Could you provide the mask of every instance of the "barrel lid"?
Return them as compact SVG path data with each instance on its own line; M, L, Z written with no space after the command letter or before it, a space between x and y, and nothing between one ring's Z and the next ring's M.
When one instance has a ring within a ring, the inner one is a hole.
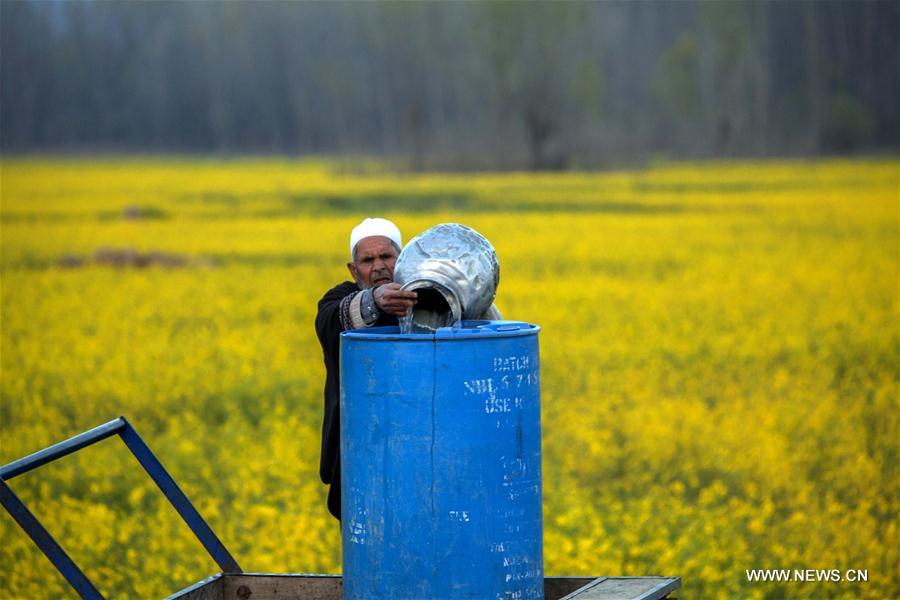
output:
M419 333L401 334L398 326L390 326L366 328L341 332L341 336L349 339L382 340L432 341L436 339L451 340L457 340L512 337L524 336L537 334L540 330L540 326L519 321L501 320L473 320L461 322L460 326L439 328L433 333Z

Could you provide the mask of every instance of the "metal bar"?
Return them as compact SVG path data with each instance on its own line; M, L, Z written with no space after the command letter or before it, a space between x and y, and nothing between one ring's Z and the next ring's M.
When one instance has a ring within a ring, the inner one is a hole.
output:
M221 569L225 572L243 573L238 564L150 449L124 417L120 417L114 420L8 464L0 468L0 498L3 506L45 554L52 563L83 598L103 600L100 593L42 525L7 485L5 481L117 434L160 489Z
M85 447L119 433L128 421L121 417L41 450L30 455L10 463L0 468L0 479L8 480L12 478L79 450Z
M681 588L680 577L672 577L664 580L656 587L646 593L640 600L659 600L663 599L671 593Z
M609 577L604 576L602 577L598 577L594 579L585 585L563 596L560 600L572 600L576 598L581 594L599 585L605 581L609 580Z
M68 555L4 481L0 477L0 500L3 506L35 543L81 597L87 600L104 600L102 595Z
M205 594L198 597L217 598L224 598L223 573L218 573L214 575L184 588L165 598L165 600L177 600L181 598L190 598L195 591L205 589L204 592L208 590L209 594Z
M126 419L121 417L124 424L120 432L120 436L128 448L154 481L222 570L228 573L241 573L242 570L238 564L160 462Z

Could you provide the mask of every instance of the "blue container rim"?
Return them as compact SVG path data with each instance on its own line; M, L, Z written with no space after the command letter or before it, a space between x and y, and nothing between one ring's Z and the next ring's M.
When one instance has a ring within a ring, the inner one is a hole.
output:
M421 333L401 334L398 326L388 326L367 328L345 331L341 333L341 337L356 340L379 341L392 341L403 340L412 341L459 340L518 337L538 334L541 328L537 325L519 321L499 320L474 320L463 321L459 327L445 327L437 329L434 333Z

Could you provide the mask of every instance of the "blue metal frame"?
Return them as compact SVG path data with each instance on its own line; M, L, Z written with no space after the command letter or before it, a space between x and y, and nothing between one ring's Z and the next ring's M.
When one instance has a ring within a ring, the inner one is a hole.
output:
M102 599L102 595L5 482L10 479L114 435L119 435L126 446L163 493L221 569L227 573L243 573L241 568L199 513L125 417L120 417L109 422L8 464L0 468L0 502L4 507L78 593L85 599Z
M21 527L32 539L69 583L84 599L102 599L102 595L31 512L11 490L4 480L0 479L0 500L6 509Z

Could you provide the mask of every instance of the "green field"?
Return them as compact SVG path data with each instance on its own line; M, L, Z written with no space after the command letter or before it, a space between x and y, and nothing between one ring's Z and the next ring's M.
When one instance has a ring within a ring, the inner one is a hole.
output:
M318 468L324 369L313 326L317 298L346 275L348 231L364 216L390 216L408 238L439 222L462 222L492 241L502 264L497 304L504 316L541 324L545 573L552 575L681 575L685 598L889 598L900 590L900 408L897 395L900 376L900 173L896 159L789 162L662 164L641 170L597 173L393 175L370 163L300 160L4 159L0 168L2 338L0 348L0 462L4 463L123 414L130 419L247 572L340 572L338 524L327 513ZM123 598L159 598L214 573L217 568L117 439L109 440L10 482L106 596ZM8 515L0 516L0 597L53 598L75 595ZM745 569L867 569L866 583L750 583Z

